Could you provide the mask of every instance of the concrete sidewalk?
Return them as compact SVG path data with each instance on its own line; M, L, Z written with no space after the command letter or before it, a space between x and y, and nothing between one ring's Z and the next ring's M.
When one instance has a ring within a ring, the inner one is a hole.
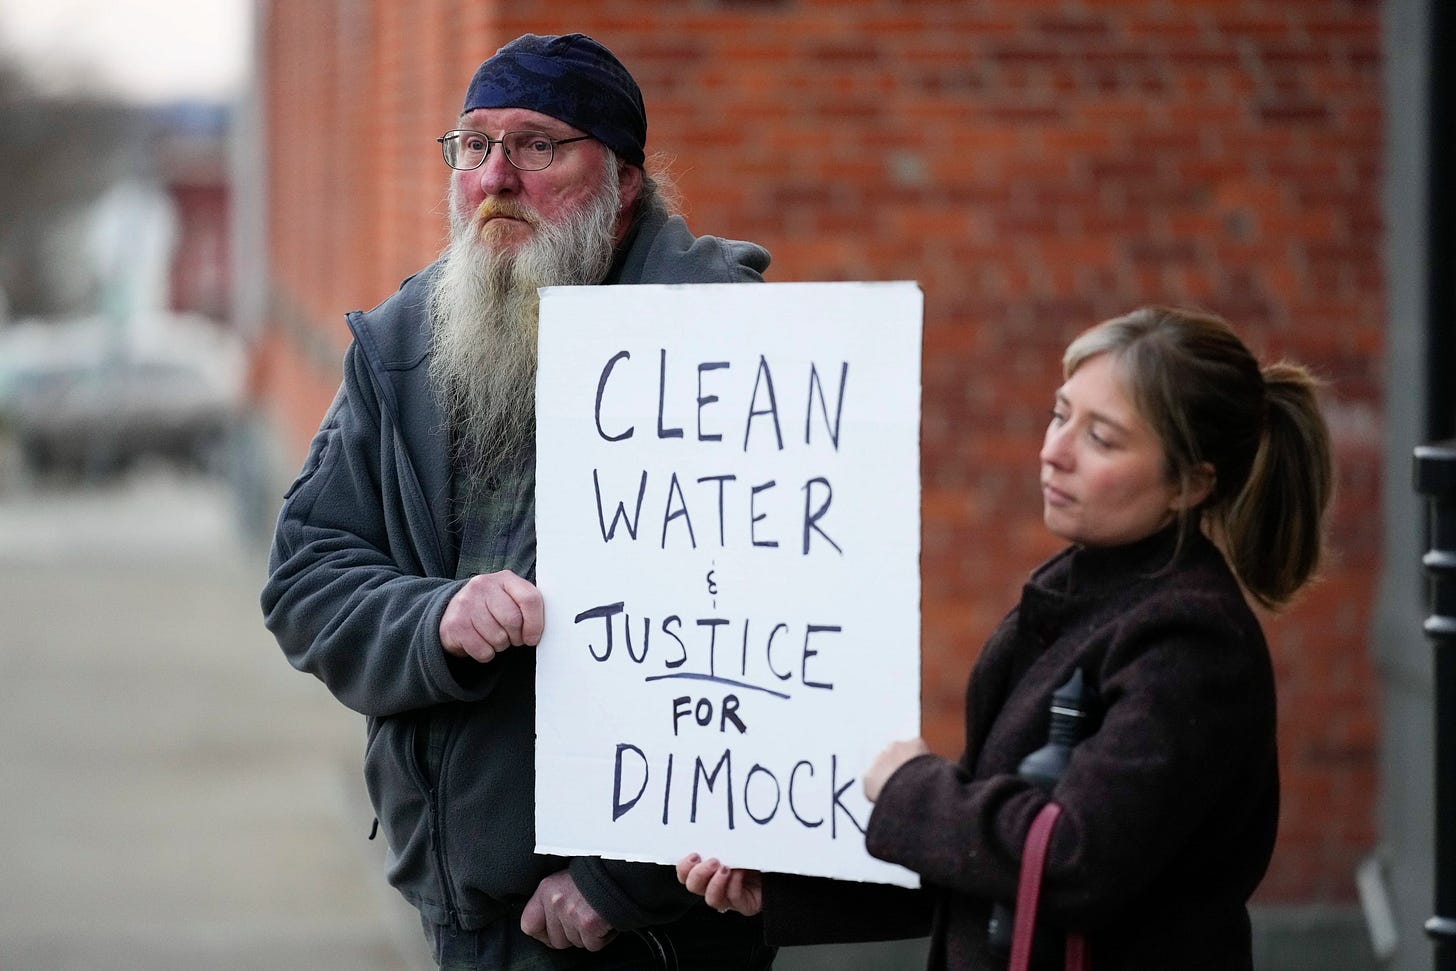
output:
M12 971L163 969L362 971L424 968L418 926L380 874L381 843L367 841L371 818L360 778L363 722L337 704L318 683L291 670L262 624L257 601L263 554L240 543L224 485L157 475L101 490L0 494L0 967Z

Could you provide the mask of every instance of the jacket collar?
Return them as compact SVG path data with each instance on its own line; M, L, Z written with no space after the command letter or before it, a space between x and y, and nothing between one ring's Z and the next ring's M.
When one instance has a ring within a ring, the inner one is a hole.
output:
M1213 546L1200 530L1195 529L1185 536L1180 550L1178 543L1178 527L1174 524L1139 541L1115 547L1095 548L1076 545L1067 548L1037 569L1023 587L1021 609L1022 622L1029 621L1043 633L1060 628L1062 617L1096 602L1123 602L1130 584L1143 580L1153 580L1177 563L1204 556Z

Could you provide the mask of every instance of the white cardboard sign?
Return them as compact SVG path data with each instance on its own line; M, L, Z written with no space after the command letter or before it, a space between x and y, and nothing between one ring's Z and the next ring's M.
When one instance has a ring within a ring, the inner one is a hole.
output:
M874 756L890 741L919 735L919 427L922 294L914 283L789 283L547 288L541 291L537 416L537 581L546 602L545 635L537 650L536 844L538 852L670 863L695 850L741 867L915 886L917 875L868 856L862 834L870 812L859 781Z

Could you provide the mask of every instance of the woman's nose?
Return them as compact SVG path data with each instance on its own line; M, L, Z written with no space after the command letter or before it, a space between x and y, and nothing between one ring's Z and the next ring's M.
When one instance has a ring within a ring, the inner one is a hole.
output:
M1039 455L1040 461L1044 464L1049 464L1059 468L1065 468L1069 463L1069 451L1067 443L1066 426L1053 425L1048 427Z

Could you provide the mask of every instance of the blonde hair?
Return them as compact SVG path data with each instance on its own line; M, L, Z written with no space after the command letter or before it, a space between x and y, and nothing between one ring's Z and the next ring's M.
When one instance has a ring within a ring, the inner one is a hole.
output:
M1180 540L1201 523L1221 540L1233 571L1255 600L1269 608L1281 607L1315 574L1321 558L1324 516L1332 496L1334 476L1329 433L1317 403L1318 381L1301 365L1280 362L1263 368L1227 323L1217 315L1166 307L1144 307L1091 328L1072 341L1063 355L1063 374L1068 377L1086 360L1104 353L1112 355L1138 410L1162 442L1169 478L1190 491L1210 466L1215 474L1212 489L1198 508L1180 517Z

